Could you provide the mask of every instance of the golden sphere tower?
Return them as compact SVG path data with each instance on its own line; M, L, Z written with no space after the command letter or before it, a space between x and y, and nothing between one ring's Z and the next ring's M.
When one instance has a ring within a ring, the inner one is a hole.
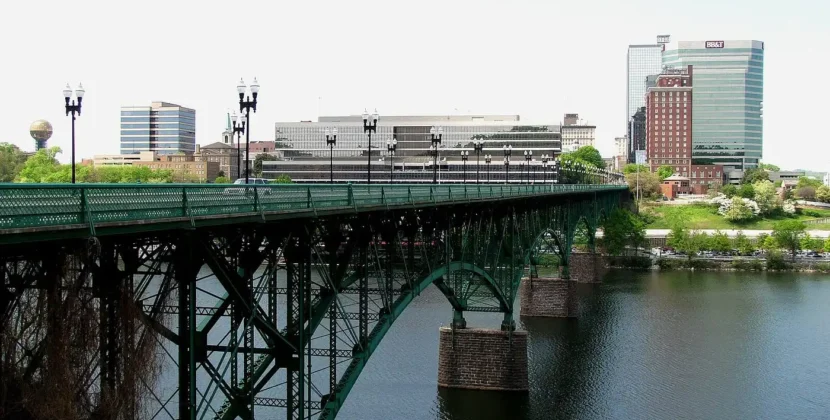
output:
M44 120L38 120L33 122L30 126L30 134L36 143L36 150L45 149L47 144L48 139L52 136L53 132L53 127L48 121Z

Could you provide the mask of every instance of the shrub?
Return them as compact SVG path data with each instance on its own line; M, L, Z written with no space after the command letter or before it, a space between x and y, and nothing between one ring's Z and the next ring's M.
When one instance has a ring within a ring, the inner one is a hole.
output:
M552 254L541 254L536 257L538 266L548 267L555 266L559 266L559 259L558 255Z
M685 268L687 265L686 260L678 259L661 258L656 262L661 270L671 270Z
M777 251L768 252L766 259L766 266L767 270L787 270L792 268L792 266L789 262L785 261L783 254Z
M737 259L732 261L732 267L737 270L746 271L763 271L764 267L763 263L759 260L756 259L748 260Z
M823 273L827 273L830 272L830 263L823 262L815 264L814 269L818 271Z
M689 261L689 267L696 269L709 269L718 267L718 263L714 261L707 260L701 259L693 259Z
M652 265L650 257L624 256L619 256L617 257L609 257L609 262L610 266L615 267L620 267L636 269L649 269Z

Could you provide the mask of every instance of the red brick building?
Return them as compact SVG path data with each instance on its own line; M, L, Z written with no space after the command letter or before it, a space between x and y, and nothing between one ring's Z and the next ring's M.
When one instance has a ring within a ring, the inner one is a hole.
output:
M715 165L692 165L692 143L693 65L683 69L665 69L656 79L654 86L648 87L646 97L646 153L651 170L655 171L661 166L667 165L674 168L674 174L689 179L690 187L694 193L700 194L705 193L710 184L722 184L723 174L722 167Z

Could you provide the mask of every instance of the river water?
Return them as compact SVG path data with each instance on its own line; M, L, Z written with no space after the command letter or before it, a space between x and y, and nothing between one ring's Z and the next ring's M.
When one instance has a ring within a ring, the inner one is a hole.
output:
M337 419L373 420L400 419L741 419L830 419L830 276L789 274L694 272L641 272L611 271L602 284L580 287L581 313L579 319L521 319L520 328L529 331L530 392L522 394L438 389L437 385L438 329L452 318L449 305L437 289L431 288L416 299L396 322L361 375ZM490 314L467 314L468 326L497 328L501 317Z

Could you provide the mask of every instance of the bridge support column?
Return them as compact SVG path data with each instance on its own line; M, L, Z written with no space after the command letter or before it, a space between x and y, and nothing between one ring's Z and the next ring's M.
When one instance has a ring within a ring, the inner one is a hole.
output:
M576 317L578 313L578 298L576 294L576 281L570 279L547 277L543 278L523 278L520 288L521 306L520 315L524 317Z
M528 391L527 331L506 331L491 329L454 329L444 326L440 330L438 385L442 387L484 390L519 391Z
M605 258L599 253L590 252L588 253L571 253L569 260L569 270L571 279L575 280L582 283L593 283L600 282L607 268Z

